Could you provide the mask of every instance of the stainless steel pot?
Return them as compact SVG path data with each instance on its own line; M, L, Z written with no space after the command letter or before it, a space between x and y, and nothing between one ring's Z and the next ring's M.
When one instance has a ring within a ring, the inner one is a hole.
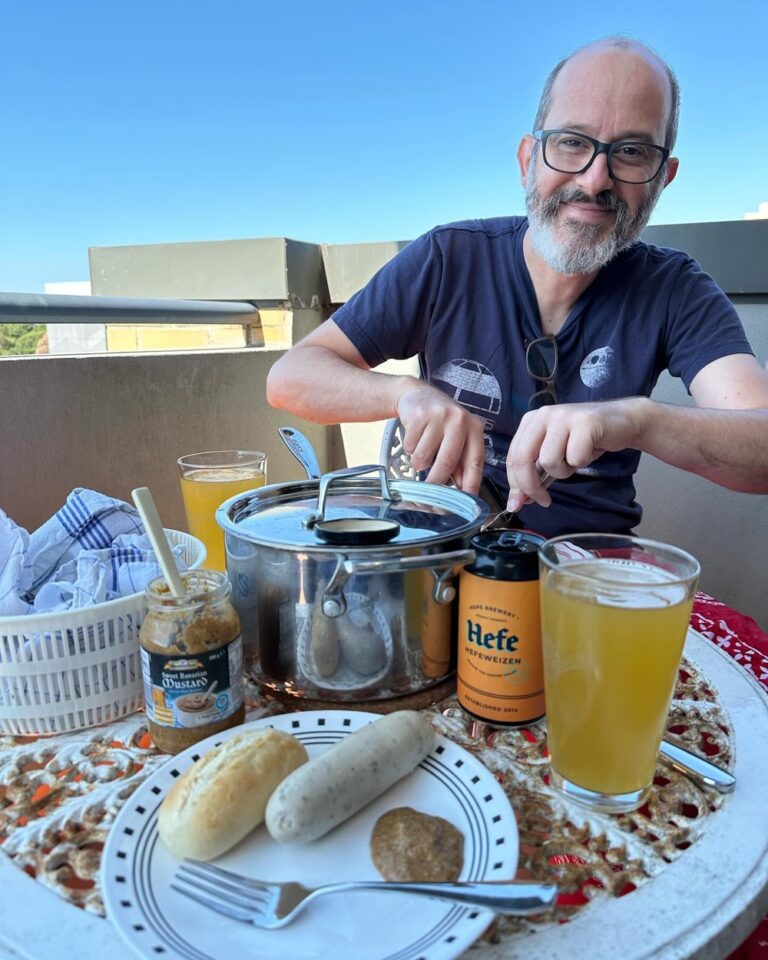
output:
M479 499L453 488L411 480L388 480L384 466L372 465L337 471L316 479L272 485L228 500L217 510L216 520L225 532L227 570L234 589L232 600L242 620L246 670L260 682L279 693L331 701L368 701L400 696L430 687L447 678L454 668L453 625L456 574L475 557L467 543L489 514L488 506Z

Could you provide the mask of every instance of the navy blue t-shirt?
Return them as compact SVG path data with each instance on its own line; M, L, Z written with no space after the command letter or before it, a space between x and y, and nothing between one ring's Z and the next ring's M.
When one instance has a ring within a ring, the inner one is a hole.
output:
M516 217L462 222L438 227L410 243L332 316L372 368L389 359L420 355L423 373L429 381L485 421L485 472L506 495L508 488L505 465L509 443L527 409L529 397L544 385L527 374L524 343L542 335L537 299L522 253L527 219ZM735 310L725 294L694 260L681 252L636 242L605 266L577 300L557 337L559 361L555 386L559 402L581 402L650 395L660 373L666 368L689 387L696 374L711 361L730 354L753 353ZM552 506L546 509L534 504L521 509L520 518L525 525L548 535L582 531L628 532L642 519L633 481L641 453L635 450L606 453L575 477L551 485Z

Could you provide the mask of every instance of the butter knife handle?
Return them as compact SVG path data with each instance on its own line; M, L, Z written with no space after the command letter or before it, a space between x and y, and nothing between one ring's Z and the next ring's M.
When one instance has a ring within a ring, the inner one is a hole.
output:
M660 746L659 754L662 760L678 771L693 777L705 785L714 789L721 793L729 793L733 791L736 781L734 776L710 761L691 752L667 740L663 740Z

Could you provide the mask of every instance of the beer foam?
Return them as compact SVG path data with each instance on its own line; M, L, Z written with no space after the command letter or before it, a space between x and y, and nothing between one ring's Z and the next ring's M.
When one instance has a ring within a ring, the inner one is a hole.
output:
M184 479L196 482L219 483L224 482L228 483L251 479L256 479L263 476L263 472L254 470L253 467L236 467L225 467L197 469L187 474Z
M681 603L686 599L687 589L674 573L654 565L621 558L595 558L584 561L569 561L550 574L548 586L569 597L607 606L637 609L661 608Z

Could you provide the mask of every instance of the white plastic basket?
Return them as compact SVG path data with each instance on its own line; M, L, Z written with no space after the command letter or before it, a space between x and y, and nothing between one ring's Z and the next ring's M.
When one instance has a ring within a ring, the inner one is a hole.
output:
M0 617L0 730L11 735L48 734L73 731L105 723L134 712L143 706L143 689L138 634L146 609L144 593L140 592L89 607L62 612L14 617ZM206 555L204 544L187 533L168 529L166 533L172 546L182 545L184 562L190 570L201 567Z

